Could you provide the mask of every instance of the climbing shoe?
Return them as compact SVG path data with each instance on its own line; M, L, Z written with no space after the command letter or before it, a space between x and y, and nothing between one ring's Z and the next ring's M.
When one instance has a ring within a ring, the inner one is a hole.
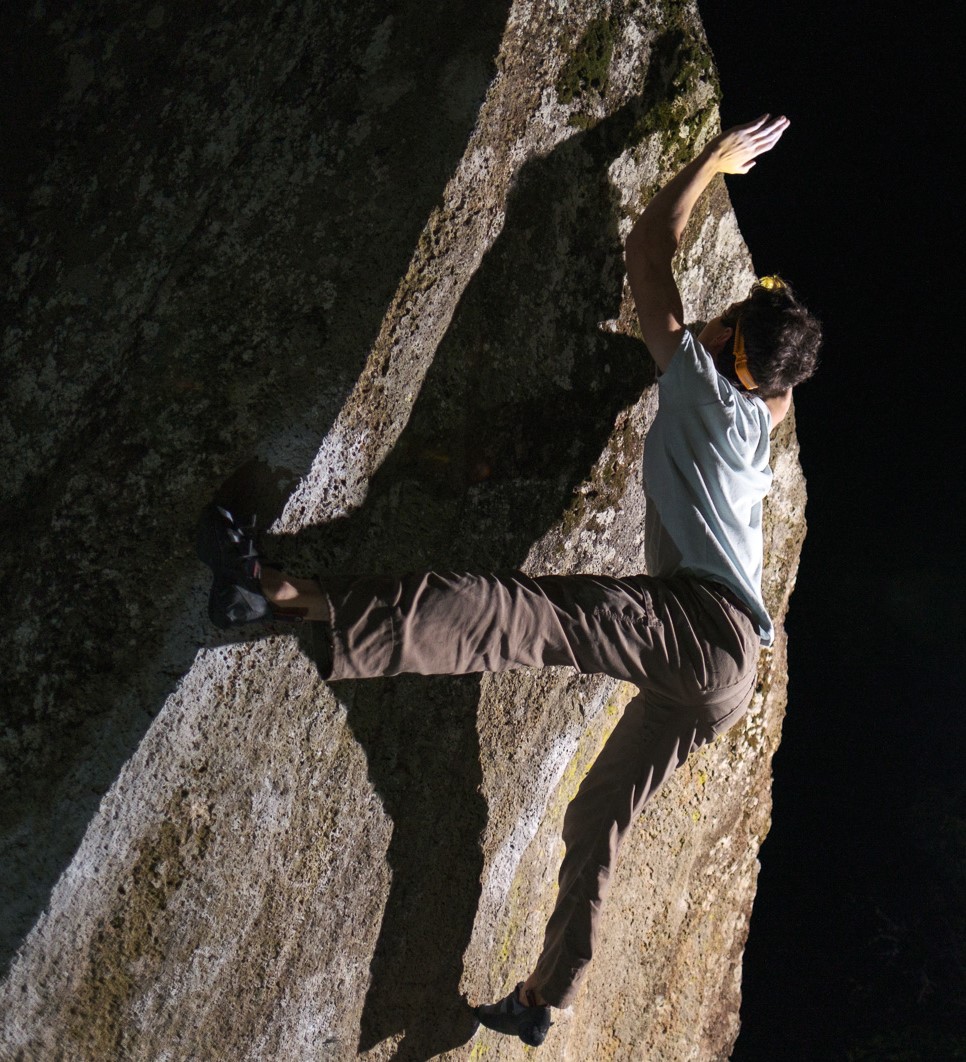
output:
M542 1044L551 1025L549 1005L536 1005L531 992L530 997L531 1005L526 1006L519 1001L519 993L522 986L522 981L511 993L497 1003L477 1006L474 1011L481 1024L492 1030L509 1035L516 1035L527 1045L537 1047Z
M253 526L241 527L230 512L211 503L203 511L198 525L197 552L200 559L213 571L213 581L209 597L209 617L214 625L222 629L258 622L271 617L272 610L260 587L262 562L256 547Z

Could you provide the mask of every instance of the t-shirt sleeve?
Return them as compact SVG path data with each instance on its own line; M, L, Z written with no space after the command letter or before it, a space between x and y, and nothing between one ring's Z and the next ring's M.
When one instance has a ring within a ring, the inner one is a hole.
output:
M677 405L705 405L714 404L732 411L736 400L736 388L718 372L709 353L696 339L689 330L685 329L679 346L672 358L667 370L658 380L662 403Z
M666 371L658 380L661 406L669 416L669 423L688 433L696 432L717 440L721 447L729 447L748 456L763 445L767 448L771 417L763 400L743 393L717 370L710 354L690 332L685 330L681 342Z

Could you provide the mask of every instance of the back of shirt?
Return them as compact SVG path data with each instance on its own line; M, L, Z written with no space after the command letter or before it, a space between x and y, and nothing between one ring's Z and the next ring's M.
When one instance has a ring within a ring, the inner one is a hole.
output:
M772 645L775 629L762 601L761 586L763 560L762 501L770 486L769 448L770 414L763 401L739 389L718 372L708 351L685 329L680 346L659 382L659 409L646 439L643 465L646 500L645 555L649 574L665 577L683 571L724 584L749 606L757 623L762 644Z

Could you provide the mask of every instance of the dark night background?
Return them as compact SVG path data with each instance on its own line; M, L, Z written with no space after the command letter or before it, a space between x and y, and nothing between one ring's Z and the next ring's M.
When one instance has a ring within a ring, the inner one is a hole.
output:
M796 5L704 0L699 5L720 74L725 126L768 112L787 114L793 123L781 142L748 176L728 178L736 213L759 274L780 272L826 325L822 371L796 394L797 425L808 488L808 535L789 617L789 708L775 767L773 829L762 850L762 870L745 963L742 1027L733 1062L847 1059L851 1062L947 1061L966 1057L966 783L962 766L964 675L962 644L963 561L960 366L964 351L962 270L956 255L961 227L954 105L963 99L951 9L932 5Z

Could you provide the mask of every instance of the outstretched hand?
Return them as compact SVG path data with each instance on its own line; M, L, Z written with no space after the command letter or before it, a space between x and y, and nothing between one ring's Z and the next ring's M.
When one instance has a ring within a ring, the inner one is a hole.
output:
M707 149L718 173L745 174L756 164L754 160L760 155L772 149L790 124L785 116L774 117L766 114L751 122L733 127L721 133L710 142Z

